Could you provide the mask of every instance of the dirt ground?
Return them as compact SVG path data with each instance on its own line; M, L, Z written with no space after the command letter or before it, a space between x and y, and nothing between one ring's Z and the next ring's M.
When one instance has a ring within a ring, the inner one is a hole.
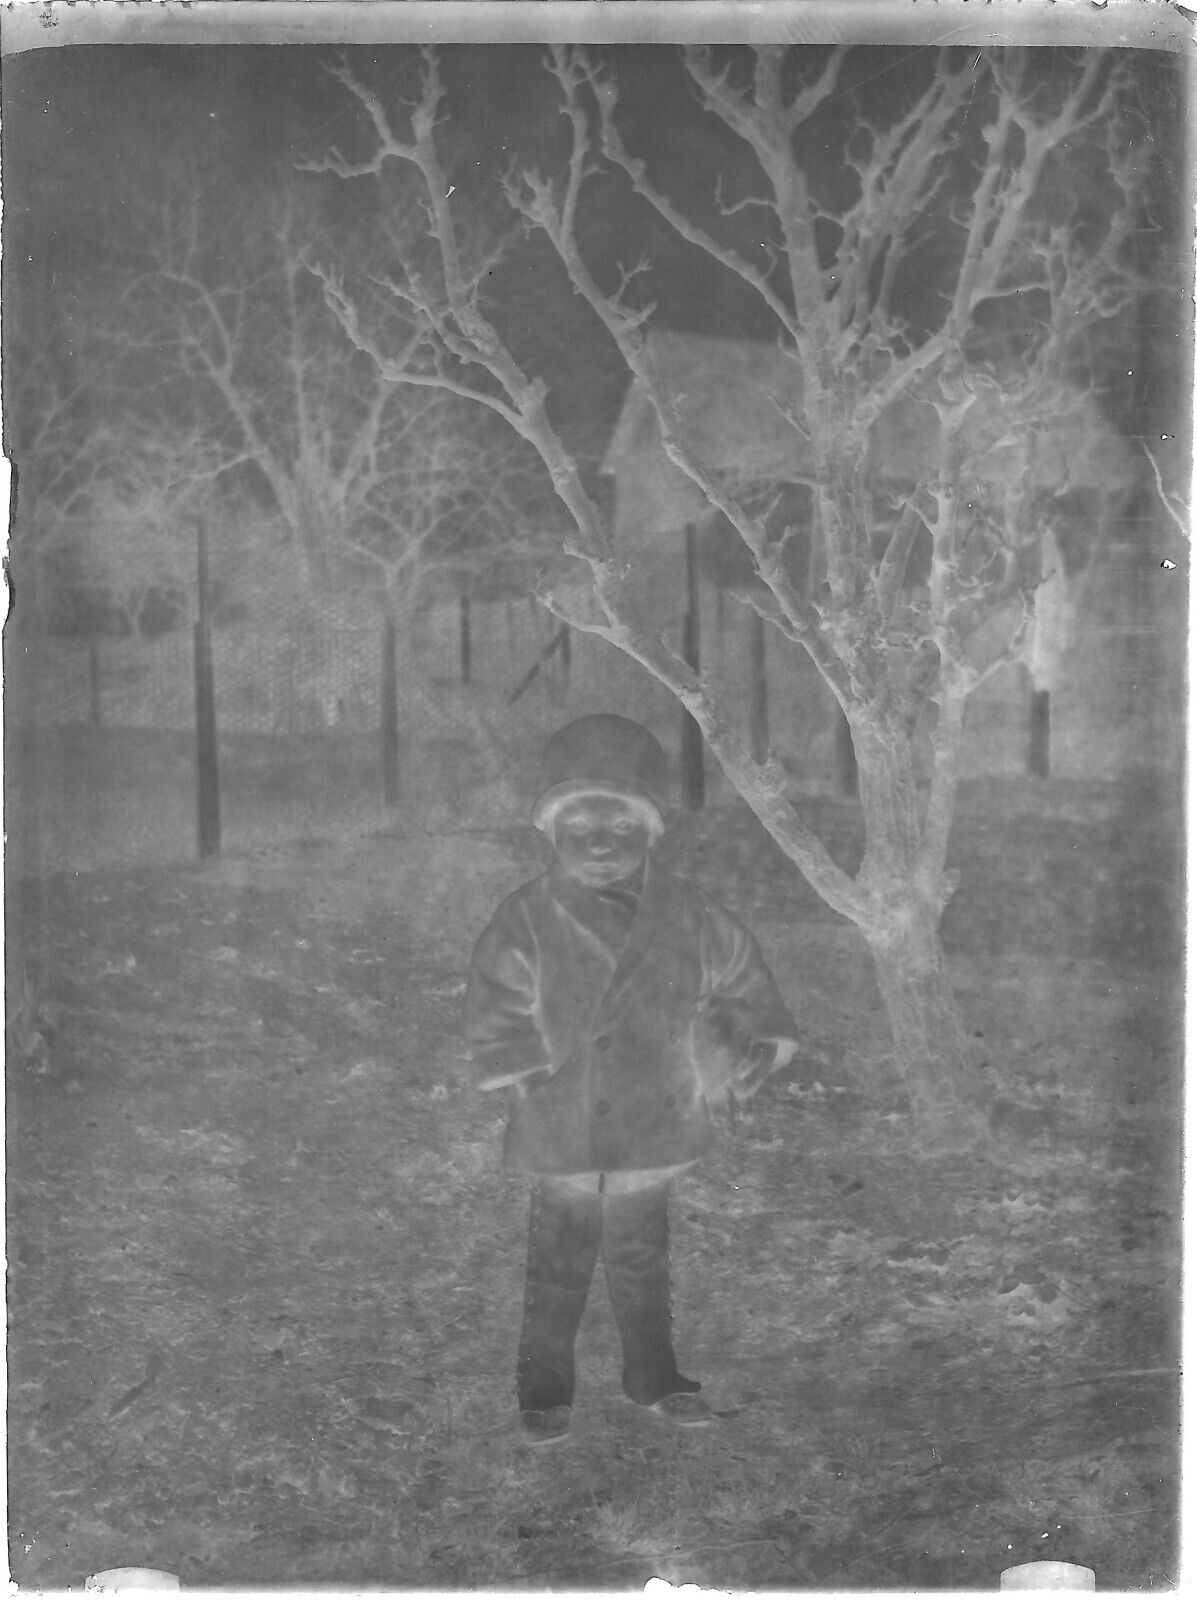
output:
M721 1588L994 1588L1004 1566L1047 1557L1093 1566L1100 1589L1172 1588L1177 1578L1181 864L1175 821L1145 788L1008 784L965 792L954 850L963 878L944 933L968 1021L1000 1102L991 1153L932 1164L914 1159L868 958L855 932L818 902L737 802L685 820L662 849L757 928L827 1086L814 1094L783 1077L726 1128L712 1157L678 1184L673 1203L678 1353L720 1413L714 1429L678 1432L620 1401L617 1341L599 1282L580 1337L580 1389L570 1443L539 1455L521 1443L512 1395L527 1203L522 1181L498 1170L500 1106L474 1090L459 1011L468 949L496 900L538 868L530 830L424 832L376 815L276 844L233 844L217 864L95 862L9 876L8 1250L10 1568L21 1588L79 1588L87 1574L118 1564L167 1567L189 1586L631 1589L653 1576ZM854 808L812 798L810 816L846 862L860 846Z

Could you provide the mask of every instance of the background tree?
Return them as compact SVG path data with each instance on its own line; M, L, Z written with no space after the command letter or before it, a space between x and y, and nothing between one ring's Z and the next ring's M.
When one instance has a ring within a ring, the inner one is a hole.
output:
M470 700L459 698L447 709L424 681L417 650L418 614L431 598L448 590L462 598L474 588L528 589L536 570L560 543L562 515L539 457L496 419L452 395L400 386L380 448L377 477L355 519L342 534L343 559L370 573L383 610L384 630L381 704L384 796L391 804L400 801L399 739L400 703L434 726L457 722L486 755L494 805L509 805L507 756L493 726Z
M123 294L124 312L137 312L126 326L126 379L148 376L154 416L189 419L197 471L218 458L222 472L247 474L269 490L314 601L364 578L390 615L412 607L434 569L481 564L525 536L523 527L545 513L544 472L535 454L472 408L441 397L415 398L347 338L327 308L313 262L334 250L358 261L379 253L379 241L333 204L326 183L292 174L265 211L244 217L236 253L206 219L216 200L202 185L172 181L155 204L142 202ZM398 326L392 318L390 354L402 363L422 336L413 321ZM146 426L145 407L130 407L125 415Z
M198 420L207 446L221 453L226 470L244 469L264 483L288 531L294 558L313 597L344 580L342 538L378 485L384 413L395 391L368 361L346 344L329 321L304 254L320 224L309 193L293 181L261 212L243 219L237 252L228 251L224 234L208 226L208 212L219 200L199 182L180 182L173 176L156 200L143 199L136 210L120 316L128 338L126 372L148 378L158 416L182 411Z
M120 326L104 296L99 294L37 342L15 335L6 351L8 444L18 469L19 540L12 552L27 625L56 631L68 613L91 617L90 631L132 633L169 628L172 609L189 616L194 606L196 516L207 515L213 523L228 590L249 583L248 573L277 540L249 498L228 445L194 405L164 404L163 384L148 378L133 335Z
M96 504L106 495L114 467L113 436L101 420L103 385L119 354L98 331L99 319L63 319L42 332L31 320L17 332L6 331L4 356L5 450L15 463L14 517L19 509L21 538L11 553L15 586L19 591L19 627L46 621L62 588L64 575L80 563L79 530L86 527ZM90 625L100 625L99 611L93 612Z
M388 798L395 798L396 720L402 706L416 726L466 734L489 754L493 779L505 763L492 730L465 704L444 705L414 663L414 617L438 584L523 563L528 584L546 533L563 520L538 455L493 418L450 396L416 393L389 380L330 316L312 258L336 247L367 272L379 241L336 207L340 186L292 173L270 202L215 226L213 208L225 202L195 173L170 170L128 203L130 223L120 254L108 262L88 348L31 369L20 452L45 513L22 521L59 530L72 574L133 626L149 596L167 593L174 574L193 588L195 520L184 508L210 505L212 487L239 511L226 526L210 517L214 589L240 587L287 632L311 630L336 596L360 595L377 609L387 637L384 694L390 708L383 732ZM236 537L248 527L271 537L274 585L250 584ZM400 359L420 335L392 321L393 350ZM254 502L275 508L277 519L242 514Z
M222 575L212 589L217 616L280 591L272 559L277 554L277 533L239 487L224 476L219 453L205 454L204 441L182 432L162 431L135 439L100 428L96 441L107 442L109 465L89 498L86 515L69 524L76 552L77 580L89 595L100 601L118 633L150 636L196 620L197 523L203 521L208 530L210 552Z

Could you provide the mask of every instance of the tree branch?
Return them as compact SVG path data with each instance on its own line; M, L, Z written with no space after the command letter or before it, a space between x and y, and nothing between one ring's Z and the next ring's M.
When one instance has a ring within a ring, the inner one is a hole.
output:
M1183 501L1179 495L1172 495L1166 490L1157 459L1144 442L1140 444L1151 466L1158 498L1164 509L1183 539L1189 540L1190 532Z
M927 529L927 523L916 502L926 486L921 486L908 497L876 570L874 578L874 590L881 617L886 620L891 616L901 591L911 550L919 532Z
M647 164L629 153L615 124L614 115L618 97L617 86L610 76L600 79L595 71L587 79L595 84L600 116L601 148L607 159L627 174L635 192L648 202L679 236L718 262L749 285L758 295L793 340L797 341L800 331L792 311L772 287L766 275L759 272L735 250L720 244L711 234L694 223L649 178ZM768 200L752 199L723 214L729 215L749 204L764 207L772 212L774 208ZM559 69L558 78L569 92Z
M513 178L506 182L510 200L534 226L541 230L557 253L573 285L604 323L640 390L647 397L657 417L663 449L676 466L700 488L711 505L723 513L752 553L761 578L770 587L794 632L837 695L847 692L843 666L830 649L816 610L793 588L777 551L770 547L758 518L753 518L688 446L679 427L674 404L662 391L641 331L649 312L633 311L601 290L582 256L569 220L577 201L573 182L581 183L589 137L589 121L579 95L580 82L586 81L575 62L555 60L555 72L563 91L565 111L571 125L571 183L560 206L554 199L549 184L532 172L524 175L522 189Z
M836 46L814 86L797 94L788 109L782 102L780 83L783 49L771 46L757 48L755 81L760 103L731 86L730 69L715 70L708 46L687 47L683 56L688 74L699 90L704 104L750 147L769 183L773 196L773 206L785 243L786 268L798 344L812 369L808 340L824 320L826 308L814 227L815 210L804 173L794 160L793 132L833 93L846 56L845 48Z

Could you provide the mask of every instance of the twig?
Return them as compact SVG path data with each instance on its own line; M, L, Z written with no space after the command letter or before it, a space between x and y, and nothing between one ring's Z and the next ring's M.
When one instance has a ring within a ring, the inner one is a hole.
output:
M1158 496L1166 512L1184 538L1189 538L1189 531L1184 520L1182 510L1176 508L1181 504L1178 496L1170 496L1165 488L1158 462L1144 442L1141 446L1151 465L1155 481ZM1177 505L1172 504L1175 498Z
M108 1414L108 1420L112 1420L133 1404L145 1392L161 1373L164 1364L161 1355L154 1351L148 1358L145 1378L123 1394L113 1405Z
M1180 1367L1163 1366L1159 1367L1136 1369L1111 1369L1068 1381L1059 1387L1064 1388L1081 1386L1113 1380L1150 1378L1160 1376L1182 1376Z

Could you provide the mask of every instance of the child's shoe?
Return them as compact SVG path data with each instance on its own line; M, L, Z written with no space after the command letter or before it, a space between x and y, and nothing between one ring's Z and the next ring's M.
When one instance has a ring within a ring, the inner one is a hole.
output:
M697 1394L692 1392L673 1392L648 1407L650 1411L676 1426L685 1427L700 1427L710 1425L715 1418L711 1406Z
M545 1446L560 1442L569 1437L571 1410L570 1406L560 1406L545 1410L521 1410L521 1420L527 1443L534 1446Z

